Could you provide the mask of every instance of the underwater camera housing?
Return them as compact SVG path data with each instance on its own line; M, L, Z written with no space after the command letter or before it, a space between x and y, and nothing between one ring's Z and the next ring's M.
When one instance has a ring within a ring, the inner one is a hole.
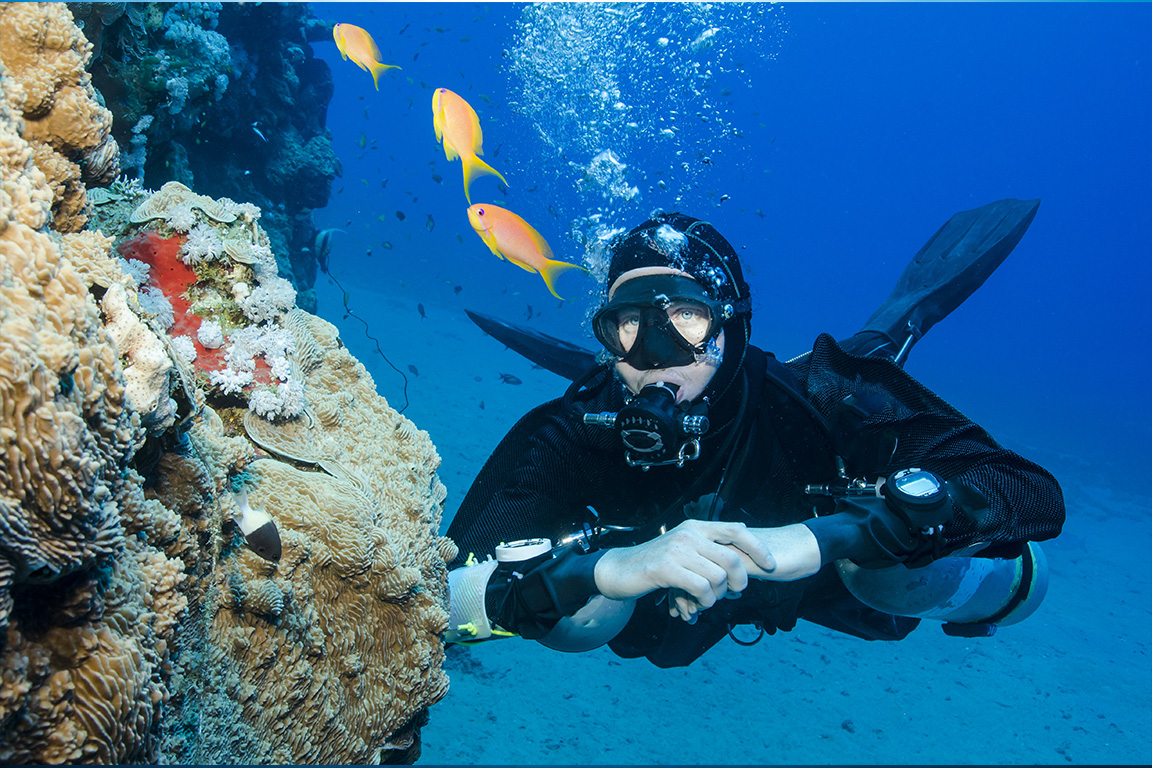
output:
M606 412L583 415L583 422L588 425L615 429L625 449L625 460L631 466L646 470L654 466L672 465L681 466L687 461L698 459L700 451L699 437L709 430L709 419L702 414L694 414L686 407L677 406L676 399L679 386L665 381L646 385L617 413Z

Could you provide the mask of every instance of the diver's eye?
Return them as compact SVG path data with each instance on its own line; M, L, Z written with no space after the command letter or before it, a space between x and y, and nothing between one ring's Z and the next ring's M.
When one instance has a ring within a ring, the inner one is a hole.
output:
M632 312L630 313L621 313L618 319L618 326L622 328L627 327L635 328L639 326L640 322L640 314L636 312Z

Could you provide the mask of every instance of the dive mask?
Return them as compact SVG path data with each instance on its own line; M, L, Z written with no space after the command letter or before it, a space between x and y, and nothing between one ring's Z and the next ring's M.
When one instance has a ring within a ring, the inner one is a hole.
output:
M638 370L662 369L693 364L720 332L723 326L736 312L733 304L711 299L696 280L678 275L660 274L634 278L622 283L608 303L593 316L593 332L607 350Z

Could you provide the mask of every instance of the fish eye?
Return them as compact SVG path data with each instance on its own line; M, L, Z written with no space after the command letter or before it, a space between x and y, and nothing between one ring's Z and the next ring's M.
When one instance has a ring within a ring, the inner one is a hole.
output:
M477 215L483 215L485 214L485 210L482 208L477 210Z

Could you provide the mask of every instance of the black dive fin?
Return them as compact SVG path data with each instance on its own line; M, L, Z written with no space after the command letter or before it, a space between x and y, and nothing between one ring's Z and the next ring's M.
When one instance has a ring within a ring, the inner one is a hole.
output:
M1003 199L975 209L960 212L951 217L919 251L902 273L890 295L855 335L840 344L850 353L863 356L884 357L903 365L913 344L975 292L1005 259L1021 239L1036 214L1041 200Z
M531 361L550 371L573 381L596 365L596 356L594 352L529 328L512 324L491 316L465 310L474 323L491 336Z
M960 212L951 217L919 251L903 272L891 294L855 335L841 342L845 350L855 355L887 358L902 366L912 345L980 287L1015 247L1035 216L1041 200L1004 199L975 209ZM470 318L487 333L536 364L570 380L574 380L595 365L596 353L565 341L485 315L466 310Z

